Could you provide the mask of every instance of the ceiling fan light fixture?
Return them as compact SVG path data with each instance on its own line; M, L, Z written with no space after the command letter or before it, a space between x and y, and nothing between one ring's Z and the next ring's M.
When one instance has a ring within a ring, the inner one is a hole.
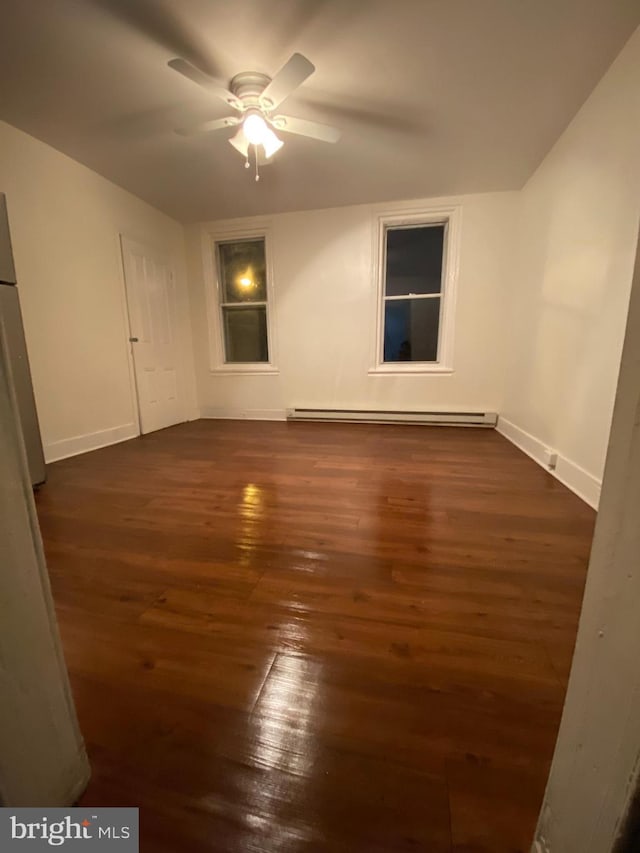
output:
M266 158L272 157L284 144L270 128L267 129L262 142Z
M243 125L244 133L249 143L253 145L263 144L269 129L264 119L260 113L256 111L250 111L244 120Z
M246 158L248 157L249 149L249 142L245 134L243 126L241 126L237 132L232 138L228 140L231 145Z

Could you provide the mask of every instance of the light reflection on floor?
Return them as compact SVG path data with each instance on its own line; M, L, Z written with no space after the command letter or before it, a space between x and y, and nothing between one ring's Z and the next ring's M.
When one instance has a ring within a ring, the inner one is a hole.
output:
M248 483L243 487L241 500L239 505L240 529L237 541L237 545L240 552L240 565L245 568L252 566L256 548L261 539L261 534L264 523L264 491L262 487L254 483Z

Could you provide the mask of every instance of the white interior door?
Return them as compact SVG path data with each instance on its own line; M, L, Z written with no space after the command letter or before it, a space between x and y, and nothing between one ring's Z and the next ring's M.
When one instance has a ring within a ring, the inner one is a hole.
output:
M122 237L122 248L132 347L138 400L141 433L147 433L184 421L183 408L179 393L178 383L174 280L170 266L164 258L152 249Z

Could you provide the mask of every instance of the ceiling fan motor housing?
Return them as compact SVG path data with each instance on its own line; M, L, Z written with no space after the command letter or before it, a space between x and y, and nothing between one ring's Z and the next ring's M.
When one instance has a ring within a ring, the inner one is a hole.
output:
M260 95L271 81L270 76L256 72L242 72L233 77L230 83L230 91L243 102L245 109L253 107L260 109L264 108L268 110L269 104L260 102Z

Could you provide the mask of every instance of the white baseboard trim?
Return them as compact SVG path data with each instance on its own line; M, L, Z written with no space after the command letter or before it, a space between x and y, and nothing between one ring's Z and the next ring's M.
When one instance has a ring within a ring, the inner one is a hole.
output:
M545 455L548 449L547 445L518 426L500 416L496 428L498 432L535 461L593 508L597 510L599 504L601 485L601 481L571 460L558 453L556 468L552 471L546 466Z
M275 421L286 421L286 409L242 409L219 407L203 407L200 411L200 417L204 419L229 419L238 420L245 419Z
M50 463L137 437L139 434L137 425L132 423L119 426L49 443L44 446L45 462Z
M557 479L573 491L593 508L597 510L599 505L602 481L595 477L578 465L565 457L559 455L555 471L553 472Z

